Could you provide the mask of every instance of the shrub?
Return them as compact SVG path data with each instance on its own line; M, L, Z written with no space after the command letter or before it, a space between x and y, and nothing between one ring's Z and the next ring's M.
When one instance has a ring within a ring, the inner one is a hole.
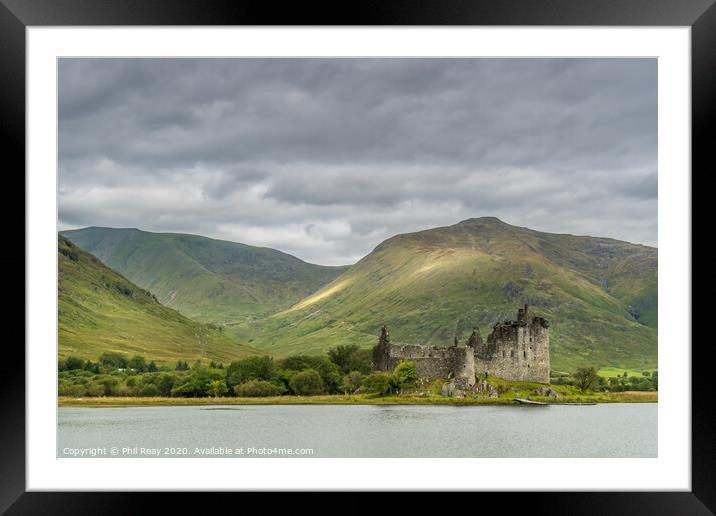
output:
M60 382L58 389L58 396L84 397L86 394L86 390L85 386L81 384L77 384L69 382Z
M105 395L105 389L104 385L100 382L92 381L85 386L87 396L94 397L99 397Z
M342 386L343 391L347 394L352 394L356 392L360 387L362 382L362 376L360 372L356 371L352 371L343 377Z
M198 397L203 396L203 393L198 385L189 378L181 384L176 385L171 389L170 393L172 397Z
M374 394L381 396L387 394L390 389L390 382L391 376L387 373L378 371L374 371L363 379L362 386L362 390L367 393Z
M155 397L160 395L160 389L155 385L151 383L142 386L139 391L139 396L146 397Z
M283 390L281 387L271 382L263 380L252 380L234 387L234 391L238 397L257 397L276 396L281 394Z
M306 369L293 376L290 381L290 387L293 392L299 395L314 395L322 393L324 390L324 384L320 374L315 369Z

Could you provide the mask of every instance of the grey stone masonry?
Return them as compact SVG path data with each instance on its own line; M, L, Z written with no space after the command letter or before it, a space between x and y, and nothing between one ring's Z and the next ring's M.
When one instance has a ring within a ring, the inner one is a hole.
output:
M517 319L496 324L485 342L482 338L478 328L474 328L464 347L457 346L457 340L449 347L437 347L409 344L392 344L386 326L382 327L378 343L373 349L373 370L390 371L403 360L412 360L419 378L426 380L441 378L452 378L458 385L473 386L477 377L494 376L510 380L518 380L549 384L550 373L549 346L549 324L547 320L533 314L528 305L518 310Z

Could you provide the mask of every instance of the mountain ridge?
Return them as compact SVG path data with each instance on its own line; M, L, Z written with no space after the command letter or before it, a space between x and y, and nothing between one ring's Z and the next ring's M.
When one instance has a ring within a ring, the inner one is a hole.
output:
M86 228L66 231L62 234L141 287L152 291L161 302L199 321L224 324L269 314L292 304L330 281L347 268L342 266L335 267L315 265L278 250L183 233L154 233L132 228L108 228L94 226Z
M392 335L400 341L419 344L446 345L455 337L464 338L473 326L482 326L483 332L496 322L512 317L515 307L527 302L553 321L553 364L559 371L582 365L655 365L657 336L657 248L605 238L546 233L510 225L495 218L473 218L448 226L397 235L387 239L331 283L287 309L249 327L245 325L237 329L237 335L252 340L252 345L274 353L288 353L290 348L306 352L318 352L332 345L351 343L365 347L373 344L380 324L388 324Z
M103 352L119 352L128 356L141 355L160 364L173 365L179 360L229 361L258 353L254 349L236 342L215 327L198 323L161 304L151 293L137 286L103 263L62 236L58 234L58 340L60 357L73 356L96 361Z
M554 369L566 371L582 365L642 368L656 365L658 322L658 249L611 238L542 232L509 224L495 217L468 218L448 226L395 235L385 240L351 267L318 267L276 250L193 235L143 232L137 229L93 228L64 232L80 246L87 245L132 280L139 277L138 285L151 291L170 306L183 294L170 289L171 283L184 281L186 289L196 277L214 282L179 307L200 320L224 325L228 333L268 354L323 353L328 348L341 344L374 345L379 325L387 324L398 341L441 346L465 337L475 325L486 335L495 323L513 316L517 306L527 303L552 322L552 361ZM241 303L228 306L221 292L230 288ZM152 235L153 244L133 242L133 235ZM300 284L287 295L285 291L297 270ZM166 269L153 276L157 268L152 259L161 261ZM232 272L242 281L235 285Z

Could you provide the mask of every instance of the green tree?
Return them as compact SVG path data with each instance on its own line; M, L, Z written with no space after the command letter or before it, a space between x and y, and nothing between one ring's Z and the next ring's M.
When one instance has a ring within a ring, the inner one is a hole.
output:
M127 367L128 363L127 359L122 355L118 353L110 352L105 352L99 357L99 361L102 365L112 369L122 369Z
M652 382L647 379L643 380L637 384L638 389L636 390L644 391L648 391L653 389L653 386Z
M268 356L253 356L231 363L226 370L226 383L229 388L233 389L236 385L252 380L264 380L268 381L275 377L275 369L273 359Z
M161 396L167 397L171 396L171 392L173 387L175 383L175 379L173 375L169 374L162 374L159 378L158 384L158 388Z
M596 371L595 367L587 367L583 368L578 368L573 376L574 385L580 389L580 391L584 392L593 388L597 383L599 378Z
M155 362L153 361L152 361L148 364L147 369L147 371L150 372L157 372L158 370L158 368Z
M209 395L209 387L212 381L223 378L220 372L216 372L206 368L201 368L191 372L191 374L178 378L171 392L171 397L205 397Z
M179 360L175 368L176 371L185 371L189 370L189 366L187 362L184 360Z
M289 357L280 362L281 368L287 371L303 371L308 369L312 369L318 372L324 384L324 389L330 393L341 392L341 384L343 376L340 368L326 356L318 356L298 355Z
M324 384L320 374L315 369L306 369L306 370L299 372L292 377L289 384L292 391L299 395L316 395L322 393L324 390Z
M390 390L390 385L391 375L385 372L375 371L363 378L362 387L361 387L364 392L381 396L387 394Z
M68 356L67 358L58 362L58 370L63 371L67 370L68 371L73 370L84 369L85 363L82 359L72 356Z
M171 390L171 397L199 397L202 395L198 385L189 377L183 381L174 385Z
M128 362L128 367L138 372L144 372L147 368L145 360L143 356L136 355L131 358Z
M417 373L415 369L413 361L408 360L406 361L402 361L396 366L391 374L390 382L392 387L399 389L403 389L414 386L417 379Z
M87 371L91 372L95 374L99 374L100 372L100 366L99 362L94 363L89 360L87 360L84 365L83 368L86 372Z
M327 352L329 359L339 367L346 374L350 372L351 361L353 357L360 349L357 345L350 344L348 345L340 345L329 349Z
M358 371L351 371L343 377L343 380L341 386L344 393L349 394L353 394L361 387L362 379L362 374Z
M251 381L235 386L234 390L236 395L242 397L257 397L276 396L281 394L284 390L283 388L272 382L261 380L249 380Z
M354 353L349 361L348 368L352 371L354 370L359 372L364 375L370 374L372 370L372 349L360 349L355 353Z
M207 394L212 397L219 397L227 395L228 390L227 386L224 380L217 379L210 382L207 390Z

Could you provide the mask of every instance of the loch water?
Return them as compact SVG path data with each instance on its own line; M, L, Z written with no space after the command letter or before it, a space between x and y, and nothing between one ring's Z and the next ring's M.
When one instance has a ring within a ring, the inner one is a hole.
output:
M462 457L657 457L657 403L637 403L632 404L603 404L588 406L450 406L304 405L194 406L85 408L63 407L59 409L58 436L58 457L207 457Z

